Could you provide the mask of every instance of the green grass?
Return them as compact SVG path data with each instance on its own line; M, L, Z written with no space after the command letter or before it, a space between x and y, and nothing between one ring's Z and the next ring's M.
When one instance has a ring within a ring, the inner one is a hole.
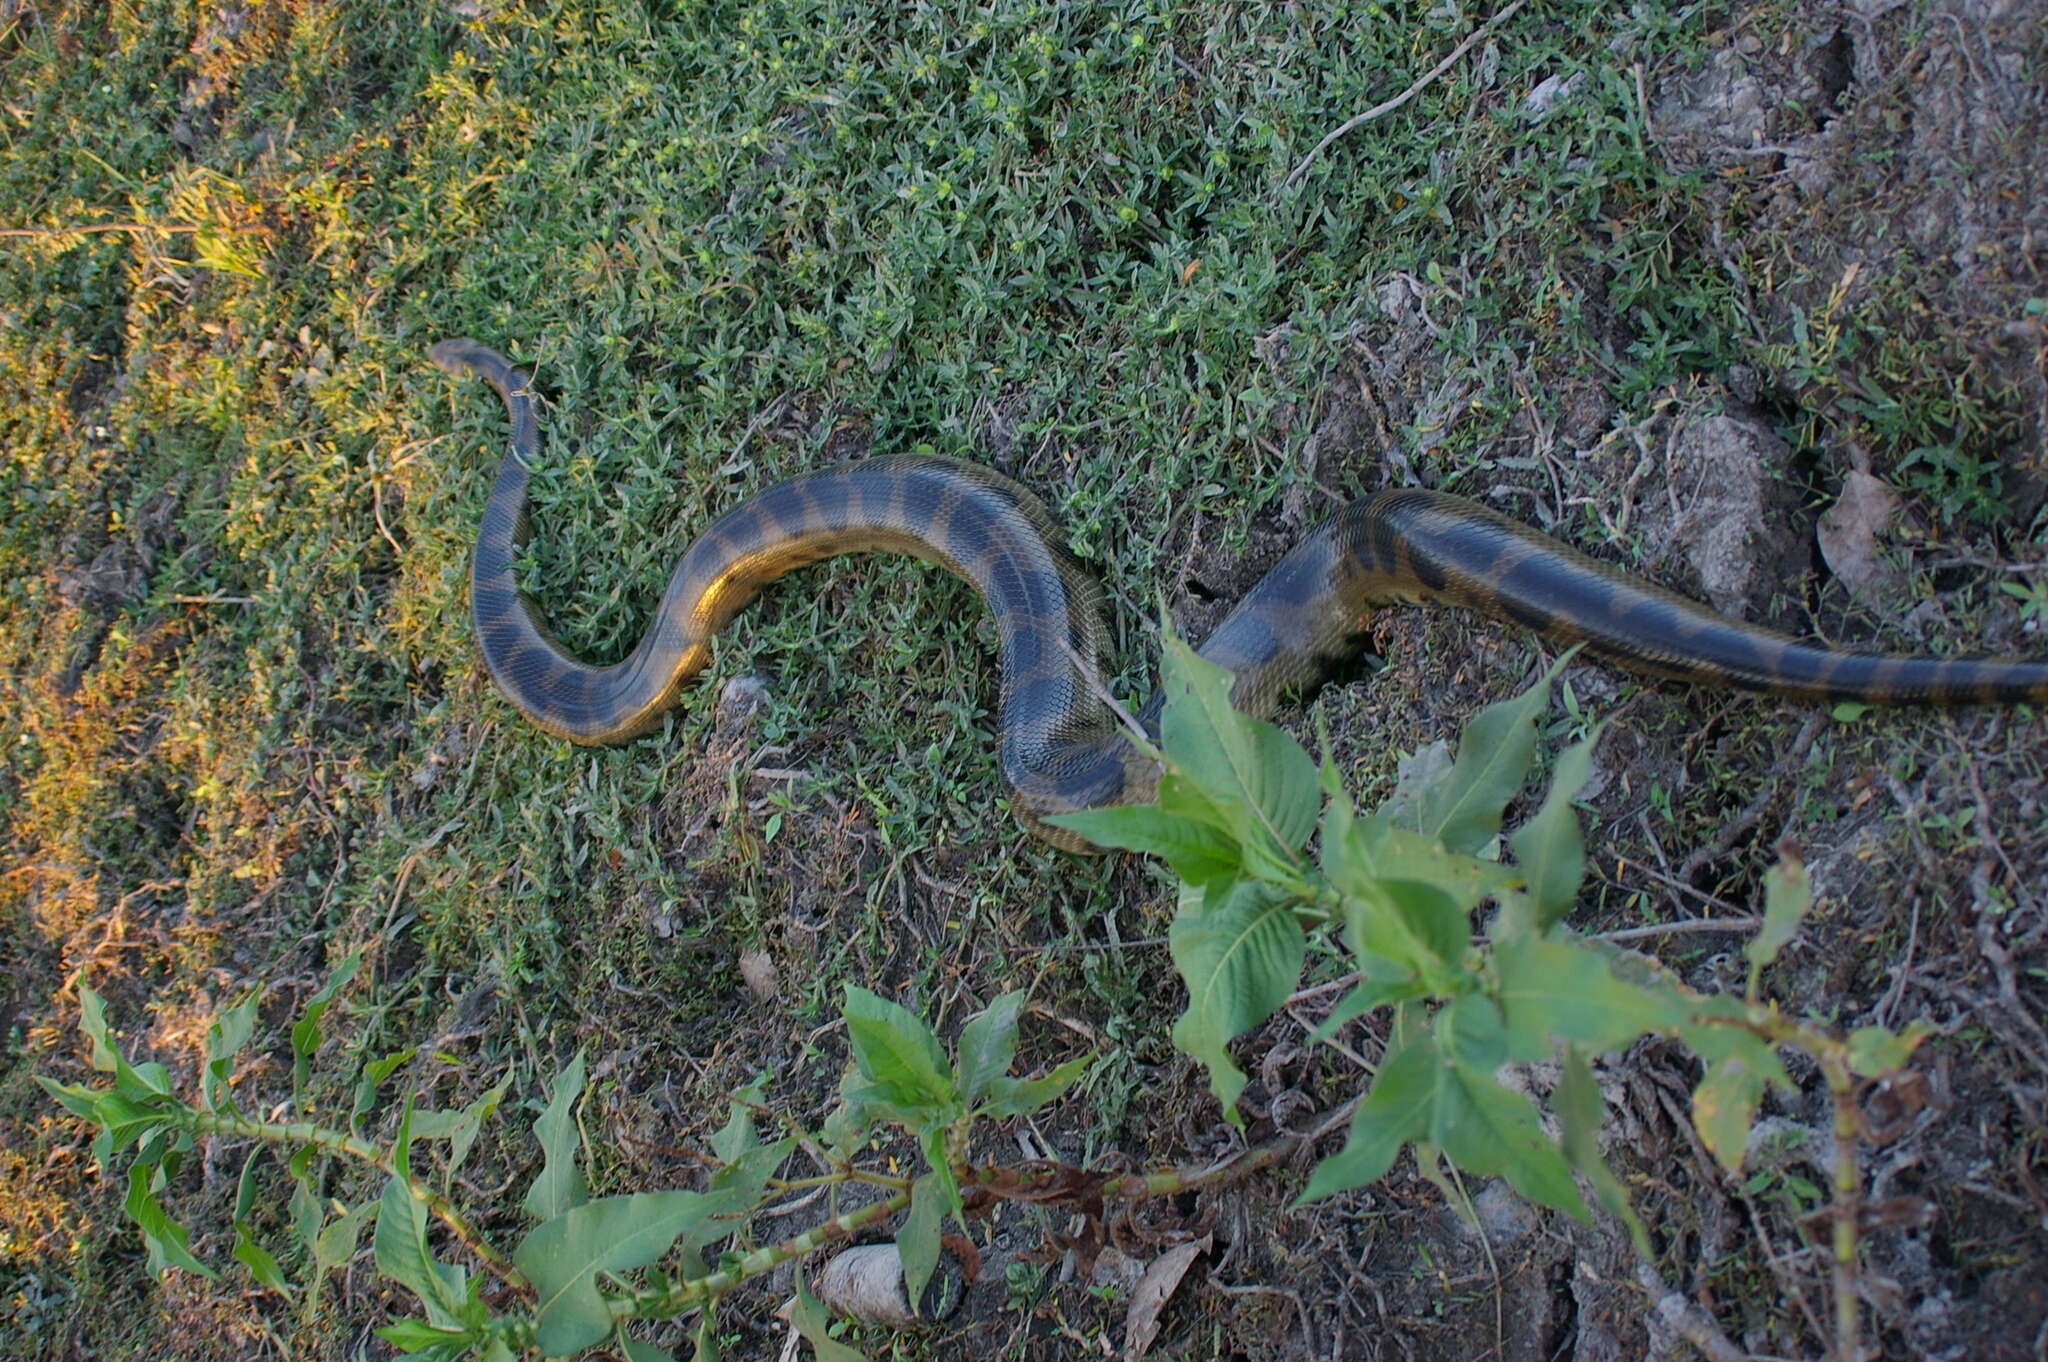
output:
M1184 536L1231 556L1302 481L1302 449L1382 320L1375 290L1397 272L1424 282L1439 329L1401 446L1413 476L1470 490L1543 476L1499 461L1501 443L1588 387L1628 411L1742 358L1789 376L1802 455L1860 438L1958 532L2001 513L1995 383L1946 332L1921 337L1873 302L1796 331L1753 313L1708 251L1702 185L1655 154L1622 50L1668 67L1700 59L1705 35L1684 9L1535 6L1403 109L1332 146L1292 189L1280 182L1326 129L1405 86L1471 29L1451 7L1165 5L505 4L464 22L448 6L270 1L239 7L39 5L0 23L0 225L47 233L8 239L0 276L1 953L12 989L0 1102L0 1356L283 1347L317 1355L383 1305L330 1295L315 1318L230 1286L154 1289L80 1138L29 1079L76 1069L74 983L92 982L139 1044L188 1074L206 1018L258 979L277 1027L347 949L371 961L334 1016L320 1099L345 1104L354 1060L419 1045L402 1082L452 1104L516 1070L524 1091L577 1045L615 1062L597 1097L616 1134L670 1077L683 1097L647 1139L696 1140L719 1091L777 1063L798 1110L836 1082L840 1052L813 1032L850 978L947 1018L1011 985L1112 1039L1085 1141L1147 1154L1171 1137L1134 1066L1165 1064L1170 969L1158 951L1041 953L1038 947L1164 931L1158 882L1116 860L1079 862L1022 840L1003 808L987 726L998 685L972 593L924 567L867 559L800 572L729 630L714 668L659 740L590 753L530 732L481 677L466 618L466 557L505 430L496 401L423 362L434 339L470 334L532 363L550 400L525 579L575 651L608 660L627 650L696 526L772 479L849 453L926 449L996 462L1043 494L1114 602L1126 695L1149 685L1154 593L1182 605ZM770 677L770 701L749 729L714 721L722 679L752 668ZM1317 478L1339 496L1379 485L1385 448L1327 450ZM76 578L103 550L138 564L136 594L82 603ZM1689 788L1688 836L1745 799L1740 769ZM622 1189L678 1174L602 1137L600 1179ZM731 962L760 947L783 967L781 1003L752 1001ZM1545 76L1579 73L1581 92L1538 119L1520 101ZM1355 729L1362 772L1412 744ZM1762 733L1730 759L1751 772L1796 720ZM731 773L744 759L807 774L768 782ZM248 1092L281 1093L276 1064L244 1076ZM189 1206L219 1257L221 1224ZM529 1156L500 1148L495 1182Z

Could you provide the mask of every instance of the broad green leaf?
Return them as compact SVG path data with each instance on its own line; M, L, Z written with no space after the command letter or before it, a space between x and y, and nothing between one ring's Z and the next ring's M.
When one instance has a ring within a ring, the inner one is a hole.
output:
M317 1303L326 1273L346 1263L355 1256L362 1227L380 1208L380 1199L367 1201L344 1211L318 1230L313 1247L313 1265L309 1275L309 1309Z
M1118 806L1045 817L1047 824L1077 832L1099 847L1123 849L1160 858L1185 882L1204 885L1236 876L1240 867L1239 843L1227 833L1199 819L1166 810L1155 804Z
M380 1337L411 1354L433 1349L446 1349L473 1342L474 1331L458 1327L443 1327L416 1320L399 1320L372 1330Z
M513 1080L509 1074L463 1109L459 1123L449 1134L450 1146L443 1173L444 1181L450 1180L466 1159L480 1133L482 1123L496 1113Z
M1312 1030L1309 1037L1310 1043L1321 1043L1333 1037L1348 1022L1376 1008L1425 996L1425 990L1419 978L1411 971L1400 971L1381 958L1368 956L1360 959L1361 972L1365 977L1345 994L1327 1017Z
M319 1196L312 1192L304 1179L295 1179L289 1208L294 1234L309 1257L315 1253L318 1237L325 1215L325 1206Z
M1365 1099L1356 1107L1343 1149L1319 1162L1296 1205L1372 1183L1384 1175L1406 1142L1427 1135L1441 1063L1434 1043L1427 1034L1419 1034L1386 1055Z
M1435 1027L1440 1046L1454 1062L1489 1075L1498 1068L1507 1058L1507 1035L1501 1009L1492 998L1477 992L1457 996L1437 1015Z
M600 1198L573 1207L531 1231L514 1252L514 1262L534 1285L540 1301L535 1343L547 1357L565 1356L600 1342L611 1332L611 1316L595 1279L597 1274L640 1268L658 1259L678 1238L704 1225L717 1204L695 1192L675 1190Z
M1538 1111L1528 1098L1505 1087L1490 1072L1452 1061L1443 1070L1431 1119L1430 1138L1458 1168L1473 1174L1503 1176L1524 1197L1566 1213L1585 1223L1591 1216L1576 1186L1562 1152L1544 1133Z
M103 998L87 985L81 984L78 990L80 1009L80 1029L89 1041L89 1063L97 1071L115 1073L120 1063L119 1047L114 1042L110 1027L106 1021Z
M1385 800L1371 814L1411 829L1419 825L1422 804L1437 786L1448 780L1452 769L1451 748L1447 739L1438 738L1398 758L1395 786Z
M1605 1105L1583 1050L1567 1046L1561 1082L1552 1100L1561 1126L1561 1143L1567 1160L1593 1188L1599 1205L1626 1225L1638 1254L1647 1261L1652 1253L1647 1232L1620 1183L1601 1155L1597 1133L1606 1119Z
M841 1155L849 1153L865 1142L869 1132L881 1117L880 1109L861 1095L871 1088L857 1066L849 1062L842 1074L838 1092L839 1104L827 1115L818 1132L830 1150Z
M373 1242L374 1259L379 1272L406 1287L421 1301L432 1324L444 1327L460 1327L459 1314L467 1298L467 1271L460 1266L435 1260L428 1241L428 1216L426 1207L404 1178L395 1175L388 1180L379 1204Z
M932 1180L931 1190L941 1209L960 1217L963 1213L957 1181L951 1169L947 1146L950 1131L945 1127L935 1125L920 1132L919 1143ZM967 1228L963 1220L961 1226L964 1232Z
M1528 888L1528 902L1537 910L1533 930L1544 932L1568 913L1576 900L1585 865L1584 844L1578 817L1572 802L1589 777L1593 752L1603 729L1597 725L1584 738L1560 755L1553 768L1550 785L1540 809L1510 835L1509 843Z
M796 1297L790 1313L790 1322L802 1338L811 1345L817 1362L868 1362L866 1355L832 1338L829 1333L830 1321L823 1307L811 1293L800 1264L795 1274Z
M1765 1083L1790 1090L1794 1087L1772 1045L1753 1031L1748 1024L1751 1005L1729 994L1682 994L1679 999L1688 1015L1680 1022L1680 1033L1692 1050L1710 1066L1729 1060L1738 1060Z
M861 987L848 984L844 1012L855 1063L886 1100L901 1107L942 1107L956 1100L958 1094L942 1048L928 1026L910 1011Z
M330 973L325 983L308 1001L300 1020L293 1026L290 1037L293 1056L295 1090L303 1089L310 1078L310 1060L320 1043L320 1020L334 998L354 977L360 964L362 952L356 949L343 959Z
M1320 799L1314 763L1295 741L1276 726L1243 713L1231 704L1231 673L1197 656L1183 641L1169 634L1165 644L1162 685L1166 698L1161 728L1162 748L1169 766L1190 778L1236 825L1239 842L1281 860L1300 849L1314 830Z
M165 1127L168 1118L161 1102L141 1103L135 1102L115 1091L100 1091L91 1116L103 1127L109 1152L118 1153L140 1138Z
M257 1191L255 1174L261 1151L252 1148L239 1175L232 1219L236 1234L232 1256L249 1268L253 1277L261 1284L281 1293L288 1293L290 1288L284 1280L274 1257L257 1242L247 1219L254 1206ZM295 1184L295 1192L303 1189Z
M1084 1075L1092 1057L1083 1055L1065 1062L1047 1074L1035 1079L1017 1079L1002 1075L992 1081L986 1099L975 1108L976 1113L992 1119L1003 1119L1035 1111L1056 1099Z
M232 1072L233 1060L254 1033L261 993L259 987L238 1003L225 1010L209 1028L206 1044L206 1059L202 1072L202 1099L210 1111L235 1111L228 1084Z
M1714 1064L1693 1093L1693 1121L1709 1151L1732 1177L1739 1173L1745 1156L1749 1130L1770 1078L1740 1057L1730 1057Z
M217 1280L217 1274L191 1254L188 1248L188 1231L165 1213L155 1194L161 1178L161 1169L139 1159L128 1170L129 1189L124 1204L125 1211L137 1225L144 1238L149 1271L154 1275L167 1265L180 1267L211 1280Z
M1566 653L1544 676L1516 697L1485 707L1463 730L1451 771L1416 800L1416 830L1438 839L1453 852L1475 855L1497 835L1505 807L1525 785L1536 748L1535 720L1546 708L1551 683L1572 654Z
M1232 889L1221 904L1195 910L1191 904L1198 891L1183 890L1180 912L1169 929L1170 953L1189 993L1187 1008L1171 1032L1177 1047L1201 1061L1208 1070L1210 1086L1230 1121L1242 1124L1234 1103L1246 1080L1229 1056L1227 1042L1264 1021L1284 1001L1300 976L1306 942L1289 903L1263 884L1245 881Z
M1438 884L1420 880L1382 879L1376 883L1375 892L1406 927L1409 936L1426 947L1432 958L1447 969L1459 969L1465 951L1471 942L1471 923L1468 907Z
M1670 1031L1684 1019L1679 1000L1617 978L1604 955L1582 944L1520 933L1496 944L1494 961L1513 1059L1524 1061L1549 1059L1555 1042L1577 1045L1597 1053L1624 1047L1643 1033Z
M532 1127L545 1155L543 1166L521 1203L525 1212L536 1220L551 1221L587 1199L587 1184L580 1166L581 1140L573 1109L585 1083L584 1057L579 1050L555 1082L548 1104Z
M1745 947L1745 955L1750 964L1748 991L1750 997L1755 998L1761 969L1772 962L1785 945L1796 935L1801 920L1811 905L1810 883L1801 859L1789 846L1781 849L1780 862L1764 875L1765 905L1762 926Z
M99 1122L99 1101L106 1090L58 1081L42 1075L33 1075L37 1083L69 1112L81 1119L90 1122Z
M1902 1068L1922 1041L1936 1033L1936 1028L1924 1021L1914 1021L1901 1033L1894 1033L1884 1027L1869 1026L1856 1029L1848 1037L1848 1055L1852 1070L1861 1077L1875 1078Z
M161 1064L152 1062L131 1066L121 1054L105 1019L104 1000L89 987L81 984L79 990L81 1031L89 1040L89 1062L96 1070L114 1074L116 1092L131 1101L146 1102L154 1098L172 1096L168 1073Z
M1013 1061L1018 1041L1018 1026L1026 995L1021 991L1011 991L1002 995L969 1021L962 1030L958 1046L959 1093L961 1100L970 1107L980 1099L994 1079L1006 1075Z
M896 1236L895 1243L902 1266L905 1299L914 1315L919 1312L925 1289L937 1265L945 1207L935 1174L927 1173L914 1182L910 1209Z
M366 1064L356 1089L349 1121L351 1130L359 1132L362 1118L375 1108L377 1091L382 1082L401 1066L410 1061L416 1052L415 1047L389 1053L379 1059Z
M1414 831L1394 827L1385 817L1356 817L1345 799L1332 800L1325 815L1322 848L1324 871L1340 893L1347 943L1361 962L1377 959L1392 967L1388 973L1418 975L1427 993L1453 993L1464 970L1463 957L1471 938L1469 911L1510 877L1501 867L1486 868L1472 858L1452 855Z
M253 1231L245 1219L236 1218L233 1223L236 1235L232 1256L248 1268L253 1278L260 1284L281 1294L290 1295L291 1288L274 1257L255 1240Z
M615 1341L628 1362L673 1362L672 1355L662 1349L651 1344L627 1338L621 1333ZM699 1356L703 1355L700 1349Z

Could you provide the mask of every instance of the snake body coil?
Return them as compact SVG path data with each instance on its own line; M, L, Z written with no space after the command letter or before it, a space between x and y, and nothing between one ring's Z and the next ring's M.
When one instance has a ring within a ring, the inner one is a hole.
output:
M1026 826L1060 846L1078 846L1075 837L1040 823L1042 816L1150 798L1157 771L1125 738L1098 694L1102 630L1094 584L1063 548L1048 511L1031 492L987 468L939 457L887 457L800 475L723 514L690 548L669 581L653 623L624 662L593 668L567 655L516 582L512 559L529 534L528 485L539 434L529 376L479 342L452 339L433 346L430 358L449 373L479 375L501 394L511 419L511 444L486 507L471 570L472 616L486 666L501 690L538 727L581 744L621 743L651 729L708 660L711 637L770 581L795 567L860 549L903 552L937 563L976 586L995 617L1001 655L1000 764ZM1349 645L1375 607L1401 601L1457 604L1528 626L1552 641L1579 642L1642 673L1805 698L1904 703L2048 701L2048 660L1902 657L1828 650L1729 619L1689 599L1628 576L1464 497L1404 488L1357 500L1303 539L1253 589L1198 650L1233 674L1233 705L1249 713L1269 713L1284 690L1310 682Z

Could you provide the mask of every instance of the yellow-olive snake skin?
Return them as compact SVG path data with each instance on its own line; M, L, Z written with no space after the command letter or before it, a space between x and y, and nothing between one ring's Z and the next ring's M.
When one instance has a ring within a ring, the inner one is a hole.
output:
M899 456L852 463L794 477L723 514L689 549L669 580L653 623L624 662L593 668L565 653L515 579L513 557L529 535L528 484L539 433L529 376L486 345L451 339L431 347L431 360L453 375L477 374L501 394L511 419L511 442L483 516L471 571L472 617L487 669L507 698L538 727L581 744L621 743L652 728L709 658L710 640L767 582L800 565L856 550L900 551L938 564L974 585L994 615L1001 651L1000 763L1025 826L1063 847L1078 839L1038 821L1047 815L1149 799L1157 771L1125 738L1096 681L1103 640L1094 584L1063 548L1048 511L1032 493L992 470L947 458ZM1847 698L1891 704L2048 701L2048 660L1900 657L1829 650L1732 620L1684 597L1635 579L1464 497L1400 488L1355 501L1303 539L1243 599L1198 651L1233 674L1233 705L1251 714L1269 713L1283 691L1310 682L1350 644L1374 608L1394 602L1448 602L1523 624L1555 642L1580 642L1640 673L1812 699Z

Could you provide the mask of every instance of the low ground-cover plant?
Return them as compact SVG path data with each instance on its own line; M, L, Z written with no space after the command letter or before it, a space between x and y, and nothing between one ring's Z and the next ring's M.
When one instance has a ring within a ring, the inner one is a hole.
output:
M1439 743L1410 757L1391 796L1367 813L1282 730L1230 708L1228 675L1169 639L1158 801L1057 819L1102 844L1159 855L1183 881L1169 948L1190 995L1172 1037L1207 1068L1213 1093L1233 1120L1245 1078L1227 1048L1291 996L1313 951L1347 991L1314 1036L1324 1042L1371 1009L1393 1008L1384 1054L1352 1110L1346 1142L1314 1168L1304 1202L1375 1181L1410 1147L1424 1173L1452 1192L1444 1167L1504 1179L1530 1199L1586 1221L1593 1202L1622 1221L1647 1262L1651 1240L1597 1146L1604 1111L1591 1060L1651 1034L1683 1041L1705 1065L1692 1112L1705 1146L1734 1173L1766 1088L1791 1085L1778 1049L1803 1050L1823 1074L1836 1111L1832 1224L1838 1355L1857 1356L1858 1082L1904 1064L1924 1032L1865 1028L1845 1037L1787 1014L1760 994L1760 978L1810 902L1803 870L1788 849L1769 877L1745 997L1697 994L1648 961L1576 935L1563 923L1585 870L1574 799L1588 776L1598 727L1557 756L1537 809L1503 839L1501 828L1537 757L1536 723L1561 662L1521 695L1486 709L1465 729L1454 760ZM1111 1175L1054 1163L978 1165L970 1155L975 1124L1023 1115L1059 1098L1084 1072L1085 1056L1032 1080L1011 1077L1024 995L1006 993L965 1025L951 1053L917 1015L867 990L849 986L842 1011L852 1052L836 1109L814 1132L774 1105L766 1077L734 1096L703 1187L591 1197L574 1110L585 1081L580 1055L557 1077L533 1129L543 1161L521 1204L533 1227L506 1253L450 1198L456 1172L507 1092L503 1083L458 1112L403 1107L388 1144L363 1132L381 1086L411 1055L400 1051L366 1065L343 1126L273 1119L242 1110L229 1081L258 1021L255 994L228 1009L211 1028L195 1104L178 1095L164 1067L122 1057L98 996L81 987L81 1026L104 1087L42 1081L68 1110L99 1127L93 1153L108 1175L126 1158L127 1210L146 1242L150 1264L212 1275L162 1197L199 1139L248 1144L232 1215L234 1258L260 1287L315 1303L328 1272L352 1258L369 1224L375 1268L417 1298L419 1313L380 1331L411 1357L567 1356L611 1341L634 1362L667 1356L625 1332L629 1321L696 1314L695 1357L718 1356L717 1306L742 1282L894 1219L906 1300L919 1304L939 1262L944 1231L1007 1199L1079 1209L1098 1232L1104 1203L1187 1191L1271 1167L1305 1138L1290 1135L1208 1168ZM819 1188L866 1188L865 1201L796 1236L757 1245L764 1210ZM292 1246L261 1245L248 1218L266 1149L292 1182ZM305 1087L325 1011L355 975L354 956L338 965L290 1033L295 1087ZM798 1271L792 1322L830 1362L860 1356L836 1338ZM386 1176L379 1196L350 1206L322 1191L335 1159L371 1164ZM1558 1063L1548 1111L1503 1076L1513 1064ZM916 1140L925 1169L912 1175L877 1157L878 1134L893 1126ZM482 1268L474 1272L436 1242L435 1223ZM820 1171L792 1177L784 1166L802 1149Z

